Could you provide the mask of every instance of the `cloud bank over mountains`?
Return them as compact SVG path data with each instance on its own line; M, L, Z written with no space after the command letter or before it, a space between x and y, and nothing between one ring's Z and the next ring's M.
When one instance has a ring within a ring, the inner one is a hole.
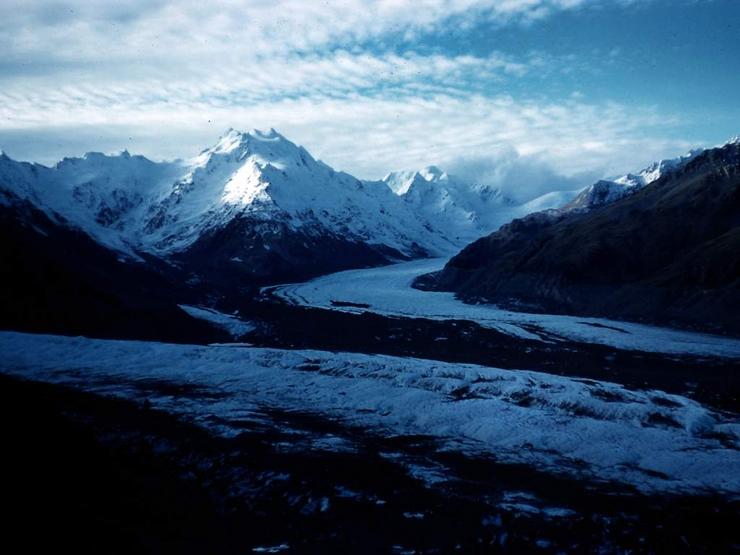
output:
M694 145L667 132L682 116L653 105L638 105L605 97L588 97L572 86L574 72L589 80L618 50L584 56L526 48L501 50L493 44L478 48L474 36L482 30L494 38L498 30L531 28L559 15L611 8L638 10L659 0L424 0L420 2L345 0L319 3L298 1L194 2L19 2L11 0L0 5L0 47L6 55L0 65L0 145L15 157L51 163L62 156L92 150L129 150L160 159L193 152L228 128L276 127L332 165L366 178L378 178L389 170L437 164L459 173L512 182L511 187L539 189L538 181L553 179L585 186L594 176L620 173ZM552 94L552 82L566 82L559 94Z

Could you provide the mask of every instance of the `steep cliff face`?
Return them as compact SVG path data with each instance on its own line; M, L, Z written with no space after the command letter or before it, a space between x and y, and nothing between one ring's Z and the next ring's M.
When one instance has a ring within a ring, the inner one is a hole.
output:
M418 280L418 287L457 292L464 299L486 301L538 310L616 317L678 324L740 334L740 197L740 145L732 141L721 148L709 150L629 196L602 207L588 211L556 211L534 214L506 225L497 232L473 243L452 259L441 272Z

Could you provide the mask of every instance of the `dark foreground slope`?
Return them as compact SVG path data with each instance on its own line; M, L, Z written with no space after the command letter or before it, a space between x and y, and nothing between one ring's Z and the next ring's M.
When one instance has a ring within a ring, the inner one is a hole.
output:
M517 465L505 465L489 459L470 459L441 450L431 439L420 436L376 437L309 414L266 412L263 426L248 427L236 438L220 438L148 406L53 385L21 381L0 376L0 432L3 438L0 478L6 515L1 544L5 552L44 553L64 551L77 554L188 553L557 553L627 552L638 553L730 553L736 546L737 502L706 496L646 496L619 489L598 488ZM449 467L448 481L428 487L412 469ZM186 401L204 392L150 381L152 395L159 388ZM350 445L352 449L310 447L313 440Z
M15 202L8 206L0 205L0 328L40 332L87 335L101 337L148 339L189 342L218 341L225 335L203 321L191 318L177 306L177 302L195 301L198 292L187 288L164 268L157 270L155 265L123 260L115 253L103 247L82 232L56 223L28 203Z
M555 212L534 214L505 226L498 231L471 244L451 260L441 272L422 277L417 284L420 288L453 291L468 300L482 300L534 310L605 316L680 325L736 334L740 333L740 163L740 145L736 143L704 152L679 171L663 177L634 195L602 208L580 213Z

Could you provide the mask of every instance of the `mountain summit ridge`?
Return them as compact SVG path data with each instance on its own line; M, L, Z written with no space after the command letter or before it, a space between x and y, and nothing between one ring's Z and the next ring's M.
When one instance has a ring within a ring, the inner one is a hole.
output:
M5 157L0 168L0 184L7 191L37 206L49 215L78 227L106 246L130 254L140 251L166 255L185 249L205 232L227 225L235 216L266 220L276 217L294 229L312 228L311 232L323 231L397 251L401 256L413 256L427 250L429 255L451 250L449 242L383 187L370 187L348 174L337 171L312 157L306 149L293 143L275 130L242 132L230 128L215 144L188 161L154 162L140 155L91 153L80 158L65 158L53 167L17 162Z

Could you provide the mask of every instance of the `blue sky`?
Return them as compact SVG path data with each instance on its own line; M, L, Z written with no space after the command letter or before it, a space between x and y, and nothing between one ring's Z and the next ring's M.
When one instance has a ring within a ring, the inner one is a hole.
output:
M366 1L255 0L214 2L121 0L117 3L3 0L0 13L0 147L16 158L48 162L90 150L115 151L125 148L157 159L193 155L213 142L227 128L275 128L331 165L365 178L380 177L389 170L435 164L470 177L533 191L584 184L591 179L636 169L657 158L677 155L690 147L717 144L740 132L740 1L734 0L395 0Z

